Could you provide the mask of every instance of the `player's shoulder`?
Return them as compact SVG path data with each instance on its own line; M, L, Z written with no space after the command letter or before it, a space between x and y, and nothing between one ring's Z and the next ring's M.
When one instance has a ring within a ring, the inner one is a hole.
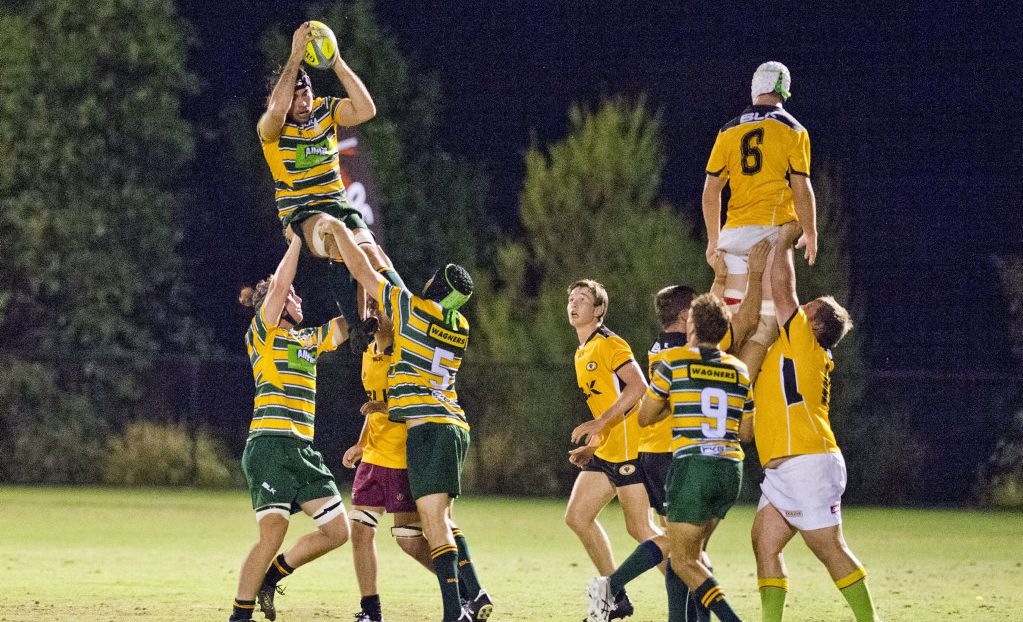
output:
M789 112L779 106L751 105L720 128L719 133L724 133L730 130L744 125L769 121L776 121L797 132L807 131Z
M721 357L721 362L735 368L746 380L748 383L749 373L746 364L737 357L727 353L723 353Z
M671 364L687 364L691 362L696 362L701 360L701 355L699 349L685 345L668 348L662 352L665 361Z

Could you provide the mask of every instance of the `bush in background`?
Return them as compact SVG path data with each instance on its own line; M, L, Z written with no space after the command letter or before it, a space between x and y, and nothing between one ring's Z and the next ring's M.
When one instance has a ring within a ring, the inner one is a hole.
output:
M139 420L128 425L122 434L109 441L103 471L103 483L122 486L169 486L192 485L200 487L225 487L236 483L239 479L237 472L231 467L234 463L219 441L202 432L196 433L194 439L182 424L162 424Z

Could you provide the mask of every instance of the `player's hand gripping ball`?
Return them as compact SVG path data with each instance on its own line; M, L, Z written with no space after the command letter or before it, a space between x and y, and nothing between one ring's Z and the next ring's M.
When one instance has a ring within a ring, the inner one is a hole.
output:
M311 40L306 44L305 63L316 69L327 69L331 67L337 54L337 40L331 29L323 23L318 21L309 21Z

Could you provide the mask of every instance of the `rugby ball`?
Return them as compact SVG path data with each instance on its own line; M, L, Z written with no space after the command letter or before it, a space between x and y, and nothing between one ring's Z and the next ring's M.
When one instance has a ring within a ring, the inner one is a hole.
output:
M315 69L329 69L332 65L337 52L337 40L331 29L324 23L317 21L310 21L312 39L307 43L304 60L306 64Z

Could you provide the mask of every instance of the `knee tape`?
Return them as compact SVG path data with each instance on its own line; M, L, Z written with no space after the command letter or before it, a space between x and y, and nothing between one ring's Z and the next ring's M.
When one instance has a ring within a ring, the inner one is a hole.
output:
M399 527L391 527L391 535L396 538L412 538L423 537L423 530L420 522L415 522Z
M764 302L762 306L761 312L758 324L754 333L749 339L758 343L765 347L769 346L777 339L779 331L777 321L775 314L773 302Z
M356 244L360 246L365 245L375 245L375 239L371 230L364 228L360 228L352 230L354 240Z
M358 522L373 529L376 529L379 521L380 513L368 510L357 509L353 509L349 516L351 520Z
M345 516L345 508L342 500L340 496L334 496L327 500L321 507L312 517L317 526L323 526L339 517Z

